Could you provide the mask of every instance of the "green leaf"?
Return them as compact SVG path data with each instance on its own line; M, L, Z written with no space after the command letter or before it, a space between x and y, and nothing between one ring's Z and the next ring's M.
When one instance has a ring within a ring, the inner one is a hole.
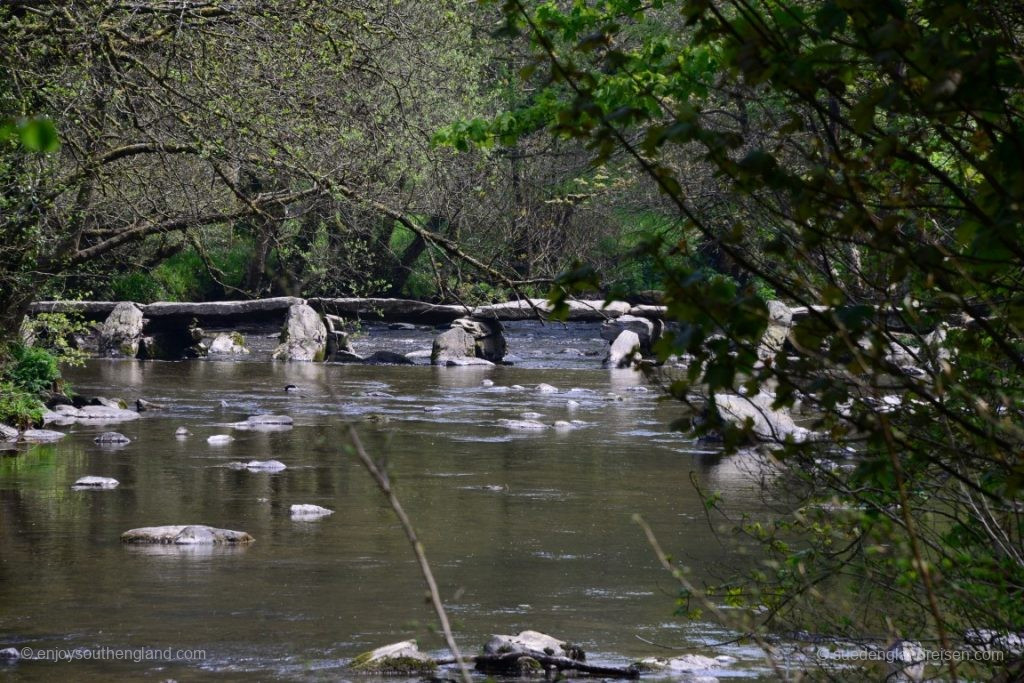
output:
M60 141L55 127L48 119L31 119L20 126L19 134L22 143L28 150L39 152L56 152L60 147Z

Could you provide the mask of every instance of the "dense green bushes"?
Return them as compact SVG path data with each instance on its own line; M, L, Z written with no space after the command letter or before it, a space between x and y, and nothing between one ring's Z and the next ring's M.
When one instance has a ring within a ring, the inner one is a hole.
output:
M211 273L201 255L192 247L171 256L148 272L134 271L115 275L110 279L109 297L115 300L124 300L148 303L155 301L197 301L222 299L229 294L231 288L240 288L243 283L247 265L252 255L251 245L246 241L209 250L206 255L215 273Z
M26 346L21 344L13 344L0 352L0 423L15 424L22 427L37 423L41 420L45 408L39 397L42 392L58 390L62 381L56 357L44 349Z

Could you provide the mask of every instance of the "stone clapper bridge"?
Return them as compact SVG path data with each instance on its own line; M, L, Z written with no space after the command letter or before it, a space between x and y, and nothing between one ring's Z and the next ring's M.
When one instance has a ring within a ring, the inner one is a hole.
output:
M171 360L212 356L238 356L249 352L239 331L274 325L281 327L280 343L273 353L273 359L290 361L410 364L412 359L382 350L364 358L352 352L344 326L348 320L448 327L435 338L431 355L431 364L453 366L501 364L509 347L502 322L536 319L551 312L551 305L544 299L526 299L474 307L385 298L316 298L278 297L254 300L192 303L160 302L149 304L105 301L44 301L32 303L28 314L53 313L75 314L94 325L95 334L74 339L76 345L104 357ZM610 342L605 367L626 367L639 354L647 354L664 329L665 306L633 305L623 301L569 300L568 322L604 322L601 335ZM219 334L207 343L204 328L237 330Z

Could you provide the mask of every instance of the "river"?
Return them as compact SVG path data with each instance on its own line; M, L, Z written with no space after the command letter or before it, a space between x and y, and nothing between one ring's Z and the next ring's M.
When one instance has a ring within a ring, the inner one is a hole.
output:
M749 645L713 645L735 635L712 624L675 615L677 586L659 565L633 515L648 521L669 553L694 568L696 579L724 576L737 562L734 551L711 530L690 473L705 490L721 491L732 510L757 516L764 505L742 455L727 456L672 431L668 425L682 414L679 404L665 401L634 372L601 370L599 353L605 346L592 325L541 326L510 325L510 349L518 364L491 368L382 367L267 362L271 340L250 336L255 352L243 361L144 362L92 360L65 373L80 394L150 400L165 407L121 425L72 425L57 445L21 446L0 456L0 647L201 650L203 656L189 661L24 661L0 669L15 680L218 679L335 679L346 676L345 663L357 653L397 640L416 637L422 650L443 650L413 556L392 512L358 462L346 450L346 425L354 420L371 455L386 460L397 492L421 536L463 650L475 653L490 634L536 629L583 645L592 661L625 664L639 657L676 655L640 639L739 660L713 676L768 679L761 652ZM239 549L124 546L118 536L130 527L198 523L248 531L257 542ZM430 331L371 328L357 340L357 351L429 349ZM291 415L296 426L283 432L232 431L226 424L266 411ZM498 425L500 419L520 419L523 412L539 412L541 421L578 420L571 430L513 431ZM229 469L229 461L271 458L288 467L276 475ZM316 522L292 521L287 510L295 503L319 504L337 512ZM115 477L121 486L108 491L72 491L71 484L84 474ZM96 434L112 429L127 435L132 443L115 449L94 444ZM233 433L231 444L210 445L207 435ZM541 382L557 387L556 394L535 391ZM188 439L173 436L180 425L193 432Z

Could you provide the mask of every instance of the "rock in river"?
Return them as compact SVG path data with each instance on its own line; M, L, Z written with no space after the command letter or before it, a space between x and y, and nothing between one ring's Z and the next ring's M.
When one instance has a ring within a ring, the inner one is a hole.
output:
M695 654L687 654L669 659L659 658L648 658L638 661L638 668L642 670L665 670L677 672L688 672L705 671L719 669L729 666L737 661L734 657L722 655L714 658Z
M71 423L75 422L86 423L112 423L130 421L140 418L139 412L101 405L89 405L79 408L69 405L58 405L53 409L61 417L55 421Z
M76 480L72 487L73 489L80 490L107 489L111 489L115 488L119 485L119 481L112 478L96 476L86 476Z
M467 331L460 327L454 327L438 335L434 340L431 357L432 364L439 365L445 365L448 360L468 358L475 357L475 340Z
M130 439L121 433L115 432L105 432L94 438L94 442L101 444L117 444L121 445L130 443Z
M223 529L202 525L169 525L163 526L136 528L125 532L121 535L121 541L125 543L151 543L185 545L208 544L233 544L250 543L255 539L246 532Z
M314 504L294 504L290 506L290 514L293 519L304 521L316 520L334 514L334 511Z
M537 631L525 630L516 635L492 635L491 639L484 645L484 653L491 655L511 653L524 653L539 656L548 656L565 657L582 661L585 660L585 654L580 647Z
M312 361L319 362L325 360L327 352L327 329L317 312L306 304L297 304L290 307L280 338L280 344L273 353L274 360L301 361Z
M211 343L208 350L208 354L212 356L217 355L240 355L249 354L250 350L246 348L244 338L239 332L234 332L229 334L225 333L218 334Z
M16 429L7 425L0 424L0 441L16 441L19 435L19 431Z
M207 442L212 445L217 445L226 444L234 440L232 436L221 434L216 435L212 435L207 438Z
M175 436L180 438L184 438L190 436L191 432L186 428L182 426L177 428L175 432Z
M369 673L404 675L417 675L428 674L434 671L437 665L433 659L418 650L418 646L414 640L407 640L383 646L357 656L351 661L350 666L353 670Z
M464 357L462 358L448 358L444 364L448 367L481 366L494 366L492 362L482 358L472 357Z
M138 354L144 323L142 310L135 304L131 302L120 302L111 312L101 327L99 347L102 355L106 356L134 358Z
M788 412L773 408L774 396L763 392L750 397L733 394L715 394L714 401L722 418L742 428L749 420L752 426L752 433L758 439L764 441L782 441L789 437L798 442L806 441L814 435L811 431L795 424Z
M251 460L247 462L234 461L227 465L234 469L243 469L255 471L278 472L284 470L287 466L283 463L277 460L269 460L265 461L255 460Z
M368 365L413 365L414 361L401 354L389 351L380 350L373 353L361 361Z
M25 441L35 443L44 443L57 441L67 436L63 433L51 430L39 429L26 430L21 436Z
M281 431L291 429L293 425L293 420L290 416L282 415L266 414L251 416L245 421L230 424L232 428L240 430L267 431Z
M629 367L639 354L641 343L640 337L634 331L626 329L620 332L611 345L604 363L604 367L618 368Z
M548 429L548 425L535 420L523 420L503 419L498 421L498 425L508 429L520 431L539 431Z

